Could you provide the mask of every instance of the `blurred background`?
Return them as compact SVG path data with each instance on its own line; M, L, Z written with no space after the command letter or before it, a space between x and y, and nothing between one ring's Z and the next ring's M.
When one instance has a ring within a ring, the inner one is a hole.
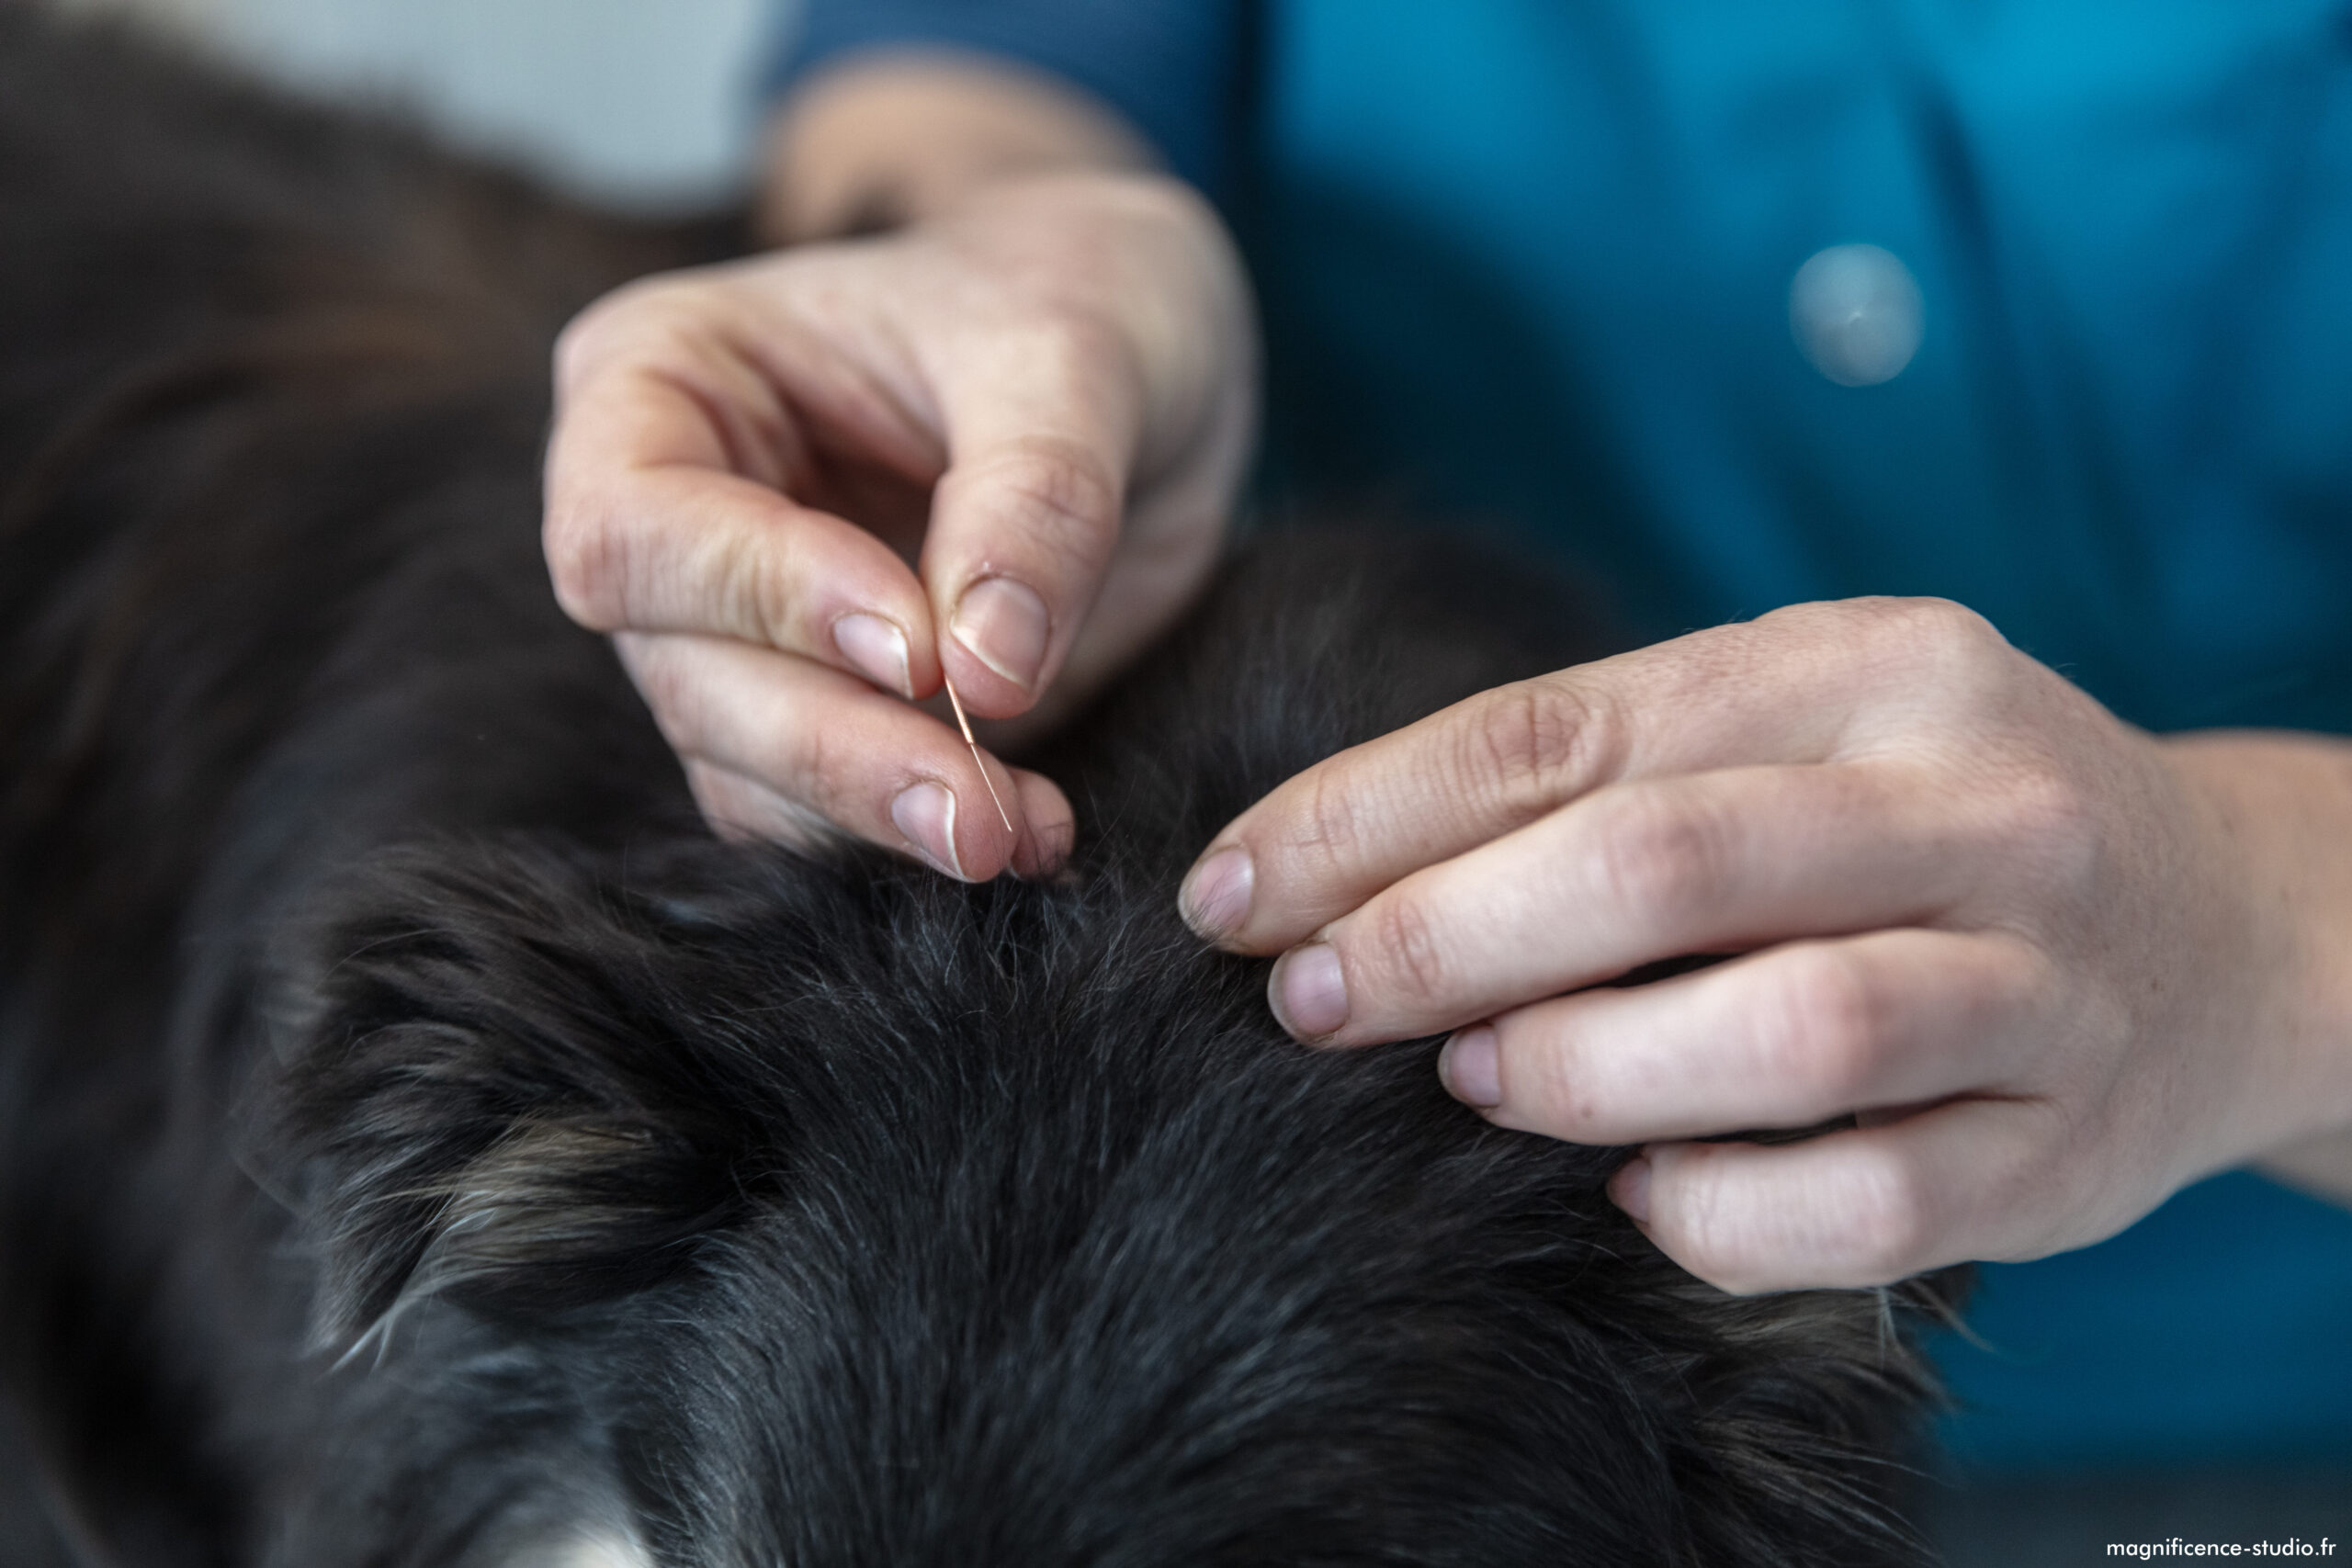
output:
M701 206L742 186L748 173L757 125L752 89L759 70L797 19L796 0L64 0L63 9L129 16L309 95L383 101L406 108L461 146L527 166L578 194L650 212Z

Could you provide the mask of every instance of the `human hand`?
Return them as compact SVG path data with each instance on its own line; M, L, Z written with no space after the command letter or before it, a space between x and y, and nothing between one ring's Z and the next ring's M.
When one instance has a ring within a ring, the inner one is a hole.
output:
M819 245L635 283L593 306L566 331L557 351L557 415L547 464L546 547L558 595L568 614L615 639L709 818L727 831L795 840L827 823L970 879L1047 871L1069 850L1069 803L1043 776L986 763L1014 826L1006 832L956 730L913 705L950 682L975 716L1046 720L1080 700L1171 620L1212 565L1254 428L1255 347L1245 282L1230 244L1208 207L1175 181L1090 172L999 181L957 207L877 239Z
M1450 1089L1497 1123L1586 1143L1644 1145L1611 1192L1662 1248L1700 1276L1733 1291L1878 1283L1962 1258L2028 1258L2103 1238L2193 1178L2352 1119L2352 1052L2345 1047L2352 874L2343 863L2352 767L2339 743L2242 737L2165 744L2130 728L1963 609L1942 602L1873 600L1804 605L1483 694L1295 777L1224 829L1186 880L1186 918L1235 951L1283 953L1269 983L1275 1011L1300 1039L1345 1047L1455 1029L1442 1063ZM1702 971L1633 987L1584 989L1664 957L1741 953ZM1808 1128L1851 1115L1857 1124L1789 1144L1695 1141L1736 1130Z

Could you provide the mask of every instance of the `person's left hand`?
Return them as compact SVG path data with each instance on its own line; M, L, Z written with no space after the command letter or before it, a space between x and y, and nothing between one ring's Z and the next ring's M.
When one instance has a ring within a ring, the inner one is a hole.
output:
M2352 769L2328 742L2238 738L2187 747L2134 731L1967 611L1943 602L1874 600L1804 605L1483 694L1295 777L1223 830L1186 880L1186 919L1234 951L1283 953L1269 985L1277 1016L1301 1040L1345 1047L1453 1030L1442 1066L1451 1090L1498 1124L1590 1144L1645 1144L1611 1192L1671 1257L1727 1290L1873 1284L1962 1258L2024 1258L2088 1243L2117 1231L2188 1179L2352 1119L2351 1057L2305 1008L2348 899L2326 807L2307 822L2263 792L2352 801ZM1743 956L1681 976L1626 988L1588 988L1657 959L1726 952ZM1734 1130L1804 1129L1852 1115L1857 1123L1791 1144L1698 1141Z

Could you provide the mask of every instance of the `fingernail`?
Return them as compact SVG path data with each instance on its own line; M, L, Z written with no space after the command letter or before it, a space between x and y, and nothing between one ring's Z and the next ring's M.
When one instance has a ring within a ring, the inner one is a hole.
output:
M1637 1224L1646 1224L1650 1218L1649 1201L1652 1168L1646 1157L1636 1156L1621 1168L1609 1183L1609 1193L1613 1201Z
M1035 591L1011 578L987 578L968 587L959 600L949 629L956 640L996 672L1027 690L1034 688L1043 664L1049 631L1048 615L1044 603Z
M1270 1000L1278 1019L1292 1034L1303 1040L1317 1040L1336 1032L1347 1021L1349 1010L1340 964L1328 943L1315 942L1293 950L1278 961L1270 978Z
M1248 849L1233 845L1208 857L1188 874L1180 892L1180 909L1188 926L1202 937L1214 940L1238 928L1247 918L1252 895L1254 870Z
M1442 1081L1453 1097L1476 1109L1489 1109L1500 1103L1502 1096L1499 1076L1499 1051L1496 1030L1482 1023L1461 1031L1448 1040L1441 1054L1439 1066Z
M926 780L903 789L892 801L889 814L894 823L918 854L935 869L961 880L968 880L956 852L954 834L956 807L955 795L944 785Z
M866 613L854 613L842 616L833 624L832 637L841 655L861 674L879 687L907 697L912 697L908 641L902 630L887 619Z

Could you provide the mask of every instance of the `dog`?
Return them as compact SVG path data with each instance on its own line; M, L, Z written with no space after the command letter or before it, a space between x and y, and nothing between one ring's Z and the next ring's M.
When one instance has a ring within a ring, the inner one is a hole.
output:
M727 225L634 226L579 210L394 127L287 101L13 2L0 7L0 1382L71 1560L105 1564L854 1565L1890 1564L1919 1556L1887 1500L1931 1386L1883 1293L1726 1297L1657 1254L1602 1191L1624 1155L1493 1130L1442 1092L1430 1041L1339 1055L1292 1044L1265 1011L1263 965L1208 951L1181 926L1173 889L1216 827L1297 768L1485 687L1607 650L1574 600L1462 547L1329 534L1268 537L1239 551L1182 627L1032 761L1065 784L1085 829L1067 875L965 886L867 847L794 851L716 840L607 646L557 612L536 548L548 343L573 310L633 274L720 254Z

